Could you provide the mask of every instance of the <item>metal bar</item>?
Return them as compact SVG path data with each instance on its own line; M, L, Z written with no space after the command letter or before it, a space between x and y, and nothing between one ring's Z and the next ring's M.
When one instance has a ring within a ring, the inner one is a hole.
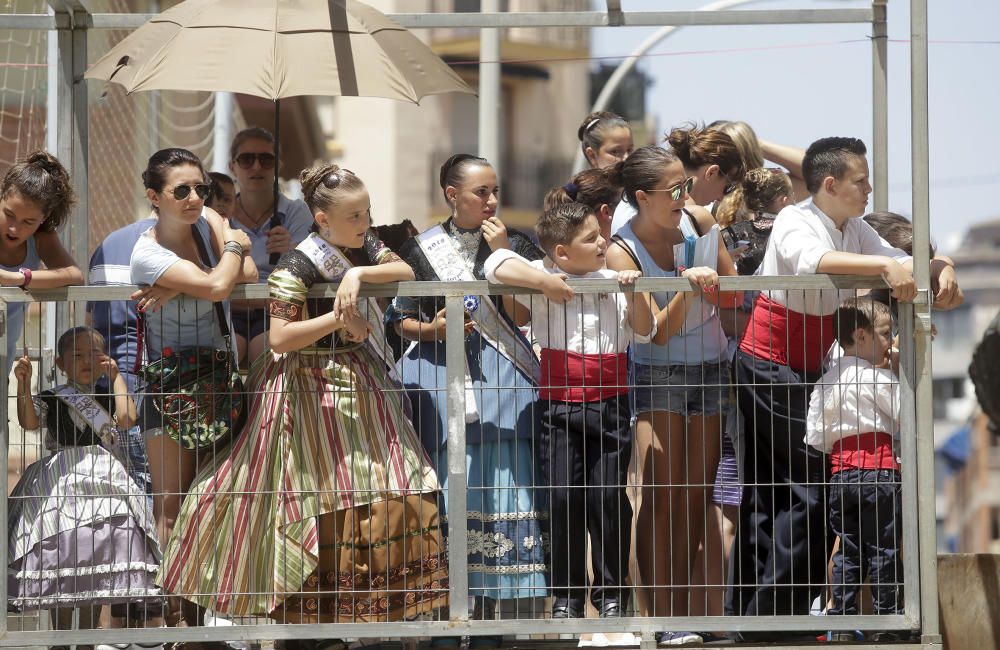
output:
M500 145L501 81L500 60L501 56L500 41L501 34L499 28L480 30L479 75L478 129L478 148L480 156L490 161L496 170L502 168ZM498 0L482 0L482 11L496 12L499 6Z
M876 211L888 211L888 107L887 48L888 41L886 0L874 0L872 8L873 13L872 32L872 87L873 109L873 139L872 150L873 164L874 206Z
M420 636L447 636L473 634L557 634L563 632L578 634L602 632L681 630L709 626L737 631L765 630L815 630L817 623L808 616L715 617L711 616L628 618L615 619L584 618L576 619L522 619L374 622L369 623L279 624L196 627L143 628L96 630L56 630L33 632L9 632L0 641L0 647L20 645L64 645L73 641L82 644L130 642L138 640L153 643L190 640L207 641L360 637L381 637L400 638ZM837 616L836 624L824 622L824 627L836 630L858 629L881 630L901 629L906 623L901 615ZM886 646L897 649L906 646ZM865 645L866 650L877 646Z
M229 148L234 136L233 111L235 104L234 94L229 92L216 92L214 96L213 156L212 161L212 170L218 172L229 174Z
M0 462L4 468L8 467L9 459L9 424L10 420L9 405L9 378L7 370L7 302L0 296L0 400ZM0 498L0 530L6 531L8 527L8 492L6 488ZM8 629L8 610L5 606L4 611L0 616L0 643L4 642ZM4 566L9 566L8 551L8 536L4 534L4 538L0 543L0 559ZM0 602L8 603L8 588L7 581L3 580L0 586Z
M772 290L776 289L819 290L866 288L882 288L886 286L880 278L861 276L752 276L719 278L722 290ZM404 282L363 286L360 295L368 297L412 296L419 297L424 296L505 295L538 293L531 290L490 283L486 281L428 282L408 281ZM134 285L112 286L79 286L23 291L17 288L0 288L0 299L11 302L77 301L100 300L125 300L139 288ZM694 290L685 278L640 278L635 285L635 291L687 291ZM590 280L572 279L567 283L579 293L597 293L622 290L616 280ZM268 298L268 288L266 284L237 285L230 294L230 298ZM338 284L314 284L309 297L335 297ZM918 295L918 300L927 299L922 295Z
M609 26L618 26L622 24L624 19L621 3L621 0L606 0L606 4L608 17L608 22Z
M468 594L468 542L466 526L467 516L466 439L466 423L464 418L466 399L465 383L466 367L463 298L456 295L446 297L446 367L449 410L447 414L448 482L447 502L448 506L449 592L449 619L452 624L469 622Z
M915 358L911 345L901 348L900 371L900 436L902 467L901 477L902 485L902 522L897 522L902 528L902 548L918 548L918 527L912 524L919 521L919 507L917 473L916 414L915 385L916 377ZM903 573L905 614L911 622L911 629L919 626L921 610L919 556L911 557L903 553ZM912 341L914 336L914 307L912 303L899 303L899 336L901 341Z
M872 20L872 8L850 9L747 10L743 11L623 11L620 26L662 26L796 24L870 24ZM506 13L403 13L386 15L402 26L411 29L446 28L502 28L591 27L614 26L612 17L607 12L510 12ZM86 15L84 26L91 29L136 29L157 15L150 13L118 14L110 13L95 13ZM13 14L6 16L0 15L0 29L53 29L67 26L53 23L53 18L46 15Z

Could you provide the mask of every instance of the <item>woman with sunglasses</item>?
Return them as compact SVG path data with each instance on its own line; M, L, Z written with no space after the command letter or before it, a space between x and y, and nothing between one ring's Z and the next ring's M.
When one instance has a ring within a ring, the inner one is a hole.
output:
M437 508L438 484L432 465L405 413L382 332L382 313L374 299L358 297L361 284L413 280L413 270L380 241L370 223L370 197L361 178L333 164L321 163L301 173L302 189L319 229L282 258L269 278L270 346L276 354L255 366L249 383L260 387L243 433L226 457L197 479L178 519L177 533L165 551L161 575L164 587L225 614L270 616L280 623L387 621L407 619L447 604L446 569ZM339 282L336 299L307 297L314 284ZM312 647L328 650L344 645L336 640L322 640Z
M709 213L701 206L708 206L735 190L742 179L746 169L739 148L729 135L720 131L693 127L672 129L666 136L666 143L681 162L691 183L685 210L702 222ZM619 228L635 215L635 207L622 201L615 212L612 223L612 232L617 232ZM707 224L715 221L705 220Z
M275 206L274 182L278 162L275 138L269 131L260 127L251 127L238 132L231 143L229 167L238 188L232 214L232 225L248 234L252 247L251 254L258 270L259 282L266 282L280 256L293 248L307 237L313 225L313 218L306 204L300 200L292 200L279 192ZM252 363L265 348L268 323L266 302L240 300L232 302L234 327L241 355Z
M250 238L203 205L211 190L208 177L199 158L186 149L168 148L157 152L150 157L142 178L156 221L138 239L131 256L131 281L146 288L134 294L140 316L139 333L144 343L138 356L149 364L174 351L205 347L225 352L229 346L223 331L228 332L228 325L218 321L213 303L222 302L224 311L228 312L227 299L235 284L255 282L258 276L250 253ZM163 542L169 538L185 494L195 474L198 452L183 448L180 443L165 433L159 411L152 405L151 396L144 396L139 405L139 419L145 435L153 490L154 515L159 539ZM179 623L180 611L175 608L167 617L168 624ZM196 613L184 612L188 624L195 625ZM164 295L177 297L163 305Z
M61 243L57 231L69 216L76 199L68 172L55 157L43 151L36 151L14 165L7 171L0 183L0 222L4 226L0 240L0 286L41 289L83 284L83 275ZM9 373L18 355L16 354L23 329L26 303L9 303L7 307L7 334L6 365L0 372Z
M453 522L468 527L469 594L475 597L474 617L492 619L497 599L538 598L546 597L545 558L542 542L542 509L536 500L533 434L540 429L533 409L537 394L538 360L529 344L504 310L502 302L486 296L466 296L464 328L467 369L466 384L466 464L468 475L468 522ZM439 183L452 214L448 220L408 241L399 253L413 268L417 281L461 281L484 280L484 262L495 249L507 248L532 261L544 255L523 233L506 228L497 216L499 188L496 171L486 159L458 153L442 164ZM446 322L443 297L397 298L394 302L400 335L414 343L397 365L413 405L415 425L442 478L447 478L447 416L449 408L446 371ZM472 648L497 647L499 637L478 636L469 641ZM434 644L457 644L457 639L439 637Z
M610 270L638 270L646 277L687 277L697 290L696 296L662 291L652 293L657 310L657 333L650 344L633 344L630 349L633 365L630 381L635 399L636 439L643 489L636 528L653 533L636 536L641 611L647 616L685 616L690 614L689 588L694 556L704 533L711 489L719 459L721 416L729 370L725 355L726 340L714 307L734 304L742 296L718 291L718 275L736 275L732 262L720 243L716 268L698 267L683 269L674 259L674 247L707 232L711 224L697 221L684 209L695 183L675 153L653 146L639 149L615 167L613 180L624 188L623 201L637 209L637 215L619 230L606 254ZM659 634L659 645L678 645L701 642L700 635L687 632L667 632ZM671 301L691 300L683 325L668 318Z

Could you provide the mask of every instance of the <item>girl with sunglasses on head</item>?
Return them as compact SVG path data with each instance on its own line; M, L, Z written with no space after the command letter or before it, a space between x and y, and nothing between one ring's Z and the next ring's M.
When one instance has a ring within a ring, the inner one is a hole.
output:
M466 466L468 474L468 521L452 523L469 530L469 594L475 597L474 617L492 619L498 599L544 598L547 594L545 555L541 541L543 512L534 490L535 474L533 435L540 428L534 411L539 367L537 357L498 299L482 296L467 296L464 322L466 362ZM494 250L509 249L529 260L542 259L543 253L522 233L505 227L497 216L499 189L496 171L486 159L458 153L441 165L440 185L451 212L449 219L408 241L400 251L419 281L462 281L485 280L484 263ZM449 406L444 339L446 335L445 302L441 297L397 298L393 303L401 336L415 342L397 364L414 408L416 428L443 478L447 476L447 415ZM499 637L477 636L470 641L473 648L497 647ZM439 637L435 643L457 645L457 639Z
M267 130L260 127L251 127L238 132L231 143L229 167L237 187L231 218L232 226L246 232L252 245L252 256L258 271L258 282L265 282L282 254L292 249L307 237L313 225L313 217L305 203L300 200L292 200L279 192L275 206L274 182L279 164L277 144L273 135ZM265 350L268 319L265 301L251 301L239 300L232 303L234 331L237 335L241 356L251 363Z
M61 243L56 231L68 218L76 199L68 172L56 158L43 151L36 151L10 168L0 183L0 221L3 225L3 233L0 239L0 286L27 289L41 289L83 284L83 275ZM8 374L15 360L15 352L24 327L25 303L12 303L7 306L7 347L6 367L1 370Z
M257 272L250 254L250 242L247 235L203 205L211 190L208 176L197 156L185 149L167 148L152 155L142 177L156 220L138 240L131 255L131 281L145 287L133 295L140 316L139 335L144 343L138 351L138 358L149 364L177 351L203 348L231 353L228 337L229 324L220 321L213 303L221 302L224 313L228 311L227 298L236 284L256 282ZM139 404L139 421L145 434L154 496L154 513L160 542L169 538L183 498L195 474L199 452L184 447L166 432L160 411L152 402L156 395L146 394ZM174 610L168 618L170 625L178 622L179 612ZM186 612L184 618L192 625L196 615Z
M680 616L690 615L689 589L694 557L705 530L710 494L719 459L721 416L729 373L725 353L726 340L715 307L729 306L742 298L738 293L720 293L718 276L737 274L720 241L716 267L683 268L674 260L674 247L707 231L710 225L696 220L684 210L694 183L677 155L660 147L642 147L616 166L611 180L624 188L623 201L637 209L637 215L619 230L607 252L607 267L616 271L637 270L645 277L687 277L697 292L652 292L658 331L649 344L633 344L630 349L633 366L630 379L635 402L637 457L643 486L636 528L653 533L636 536L640 602L643 615ZM701 642L700 635L688 632L664 632L657 639L662 646ZM693 301L684 311L669 309L676 301ZM677 323L670 313L685 314Z
M590 168L599 169L610 167L627 158L634 149L632 130L627 120L613 112L601 111L589 114L579 126L577 134L580 141L582 150Z
M301 173L302 190L319 230L283 256L269 278L270 347L277 354L254 366L248 384L259 388L242 435L229 453L198 477L182 509L175 534L165 552L161 578L166 589L185 594L200 605L228 614L269 616L282 623L387 621L407 619L447 604L447 575L436 502L439 488L433 467L405 413L382 332L382 312L373 298L358 298L360 285L413 280L413 270L380 241L370 223L370 197L360 177L333 164L321 163ZM339 281L336 299L307 297L311 287ZM343 645L338 640L322 640L312 646L326 650Z

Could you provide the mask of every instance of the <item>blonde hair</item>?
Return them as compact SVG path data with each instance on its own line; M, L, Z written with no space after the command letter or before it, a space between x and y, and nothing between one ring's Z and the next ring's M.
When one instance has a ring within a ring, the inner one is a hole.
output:
M303 199L314 215L318 212L328 212L333 207L344 201L348 196L365 189L364 183L351 171L344 169L333 163L318 163L301 172L299 179L301 184Z
M756 169L764 166L763 154L757 137L750 125L745 122L739 121L718 120L708 125L707 129L719 131L729 136L735 144L746 169Z
M743 200L748 210L754 214L758 214L767 211L774 201L783 196L791 197L793 190L790 177L784 172L778 169L764 168L758 168L748 172L741 185Z

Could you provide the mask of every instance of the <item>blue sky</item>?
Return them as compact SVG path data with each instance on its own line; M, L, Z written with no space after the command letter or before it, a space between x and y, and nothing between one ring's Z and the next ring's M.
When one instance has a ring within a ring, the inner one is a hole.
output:
M852 135L871 143L871 47L867 39L871 29L864 25L782 25L778 26L733 26L680 28L650 53L690 52L679 56L650 56L640 65L655 81L647 97L647 107L656 117L660 130L692 120L741 119L751 124L762 138L803 147L821 136ZM929 96L931 229L934 240L947 249L974 222L1000 217L1000 159L997 155L998 139L1000 44L947 44L932 41L997 41L996 27L1000 22L1000 3L995 0L963 0L955 2L930 2ZM910 171L910 50L908 42L889 42L889 210L911 214ZM616 28L593 30L593 56L628 55L654 28ZM746 9L775 9L866 6L858 1L755 0ZM889 0L889 39L909 40L909 1ZM707 4L708 0L624 0L625 10L694 9Z

